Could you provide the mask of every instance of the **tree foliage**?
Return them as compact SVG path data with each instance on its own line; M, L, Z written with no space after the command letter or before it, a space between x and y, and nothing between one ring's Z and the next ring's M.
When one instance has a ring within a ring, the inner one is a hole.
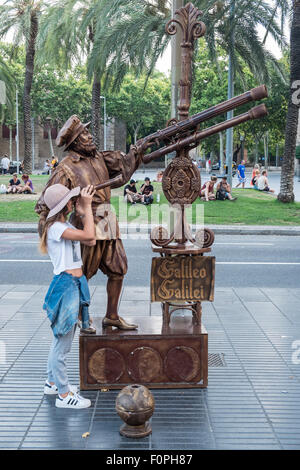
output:
M146 88L144 87L145 77L143 76L137 78L131 73L127 74L121 87L118 93L109 93L107 102L108 115L115 116L123 120L127 125L127 129L130 136L130 143L134 143L138 138L156 131L157 129L164 128L169 117L170 109L170 85L169 80L162 74L157 72L148 80Z
M240 142L240 136L243 135L245 139L245 145L251 150L256 145L256 140L260 141L266 131L269 131L270 142L270 146L275 153L276 144L282 144L284 139L285 123L285 117L287 108L288 96L288 55L287 52L280 61L280 65L282 72L279 76L270 64L270 82L268 87L269 97L263 101L266 105L268 109L268 116L258 121L249 121L241 125L234 129L234 138L235 148ZM226 52L219 47L216 52L218 57L217 64L210 56L203 40L201 40L195 60L195 72L193 90L192 104L190 109L191 115L218 104L227 99L227 72L228 64ZM236 80L236 96L262 84L245 62L239 57L239 64L240 74ZM213 150L219 154L219 137L216 135L202 142L202 149L206 152ZM226 116L222 115L215 118L203 124L202 127L207 127L216 124L225 120ZM235 109L235 115L242 114L255 105L252 103Z

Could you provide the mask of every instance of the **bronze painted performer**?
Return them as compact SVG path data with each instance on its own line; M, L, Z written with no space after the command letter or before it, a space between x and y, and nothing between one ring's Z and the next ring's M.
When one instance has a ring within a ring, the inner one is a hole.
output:
M91 184L96 186L118 175L122 175L118 182L113 183L112 187L120 187L128 181L141 162L143 147L131 146L129 153L125 154L120 151L108 151L98 152L88 129L89 123L83 124L77 116L73 114L64 125L57 136L56 143L59 148L63 146L67 154L52 174L43 192L36 205L35 210L40 216L39 225L39 232L41 236L49 210L44 201L44 193L49 186L59 183L70 189L80 186L82 188ZM88 280L95 275L99 269L108 276L107 287L107 305L106 314L103 320L103 326L114 326L120 329L136 329L137 325L128 324L125 320L118 315L118 305L124 277L127 271L127 259L121 239L117 218L110 208L111 187L96 190L92 203L96 235L96 246L82 245L83 271ZM81 218L73 214L72 223L76 228L82 228Z

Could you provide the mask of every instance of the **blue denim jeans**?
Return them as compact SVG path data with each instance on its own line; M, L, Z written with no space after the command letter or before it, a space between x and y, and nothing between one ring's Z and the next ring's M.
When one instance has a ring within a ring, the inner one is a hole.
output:
M48 363L47 370L48 382L54 382L58 389L58 394L63 394L68 393L69 389L69 384L65 360L66 356L70 351L76 328L76 323L69 332L63 336L57 337L54 336L52 342L50 350L48 357Z
M54 276L46 295L43 308L47 311L48 317L51 323L52 330L54 337L49 351L47 373L49 382L54 382L58 389L58 394L63 394L69 392L68 379L65 361L66 355L70 351L76 328L80 306L82 310L82 320L84 329L89 327L89 316L88 307L90 303L90 295L87 281L85 275L78 278L68 273L64 272Z

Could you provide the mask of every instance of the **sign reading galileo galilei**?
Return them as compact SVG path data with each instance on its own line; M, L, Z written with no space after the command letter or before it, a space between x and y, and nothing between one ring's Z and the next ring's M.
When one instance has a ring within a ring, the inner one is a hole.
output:
M181 301L214 301L214 284L215 262L215 257L203 256L196 255L192 256L183 255L174 257L170 256L152 259L151 284L151 302Z

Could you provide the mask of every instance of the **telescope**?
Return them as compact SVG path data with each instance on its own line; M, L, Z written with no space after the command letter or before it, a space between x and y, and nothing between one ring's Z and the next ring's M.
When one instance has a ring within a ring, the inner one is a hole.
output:
M224 102L198 113L184 120L178 122L154 133L138 141L136 145L142 145L145 149L163 144L166 145L143 156L143 162L148 163L153 160L173 151L177 151L183 148L190 150L198 145L200 141L212 135L250 120L261 118L268 114L266 106L264 104L253 108L249 111L224 122L200 131L198 129L199 124L250 102L263 99L269 96L265 85L260 86Z

